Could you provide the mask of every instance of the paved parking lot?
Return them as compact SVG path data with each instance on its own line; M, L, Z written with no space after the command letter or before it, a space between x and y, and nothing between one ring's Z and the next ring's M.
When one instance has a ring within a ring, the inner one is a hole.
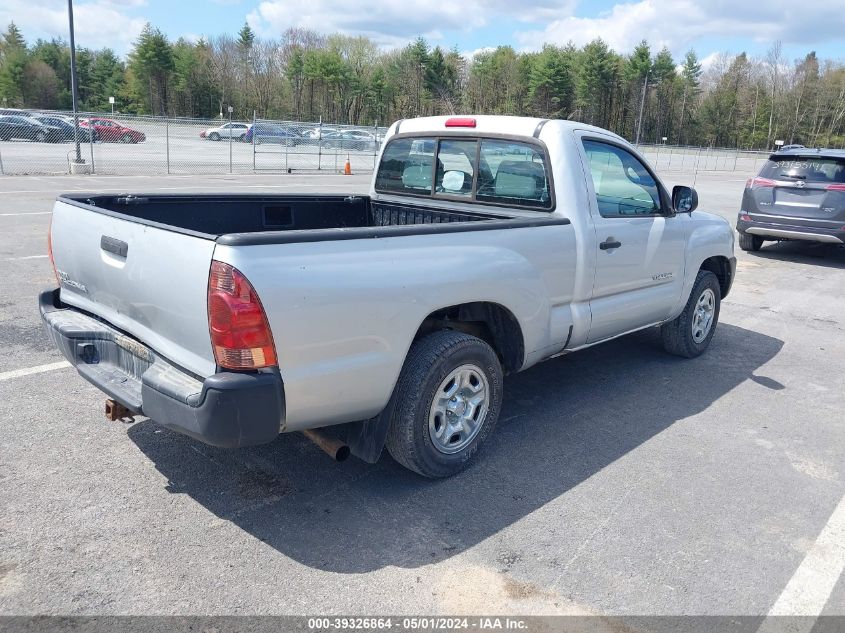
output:
M124 124L145 134L146 140L135 145L112 142L82 143L80 147L81 158L99 175L137 175L258 173L267 172L283 173L290 169L296 171L324 171L331 174L342 171L348 155L354 171L373 170L376 150L361 151L324 147L308 143L288 147L280 143L262 142L255 146L226 138L216 142L199 137L201 131L216 124L209 121L181 122L158 119L122 119ZM69 173L71 159L75 158L75 146L72 142L42 143L24 140L0 141L0 175L64 175ZM703 169L708 165L715 165L714 158L698 160ZM317 124L301 124L300 130L312 129ZM686 163L691 165L697 157L689 156ZM377 128L363 128L369 132L375 133Z
M709 353L691 362L664 355L652 330L542 364L507 380L503 416L484 456L474 467L449 481L426 481L404 470L385 455L375 467L353 460L336 465L300 435L284 436L267 446L235 451L209 448L143 420L131 425L104 421L103 395L67 368L23 375L61 359L42 336L36 305L37 292L54 282L45 252L51 200L61 190L156 191L367 191L367 176L168 177L164 178L0 178L0 208L0 509L0 614L411 614L496 613L764 615L770 613L845 615L845 582L841 577L845 536L845 250L795 244L770 245L757 254L740 253L737 277ZM697 174L700 206L733 219L746 174Z

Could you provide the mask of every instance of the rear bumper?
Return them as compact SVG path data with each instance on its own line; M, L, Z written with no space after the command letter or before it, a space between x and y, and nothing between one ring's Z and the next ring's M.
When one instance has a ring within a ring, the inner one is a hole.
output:
M766 215L765 222L751 215L751 221L738 219L736 228L741 233L761 236L765 239L776 240L788 239L839 244L845 243L845 228L839 223L822 224L809 219L785 217L781 219Z
M39 303L42 319L48 334L67 360L75 367L81 376L133 412L147 416L163 426L211 445L222 447L241 447L271 442L279 433L285 417L284 386L278 371L259 373L220 372L201 380L173 365L139 342L105 323L69 306L60 303L58 289L41 292Z

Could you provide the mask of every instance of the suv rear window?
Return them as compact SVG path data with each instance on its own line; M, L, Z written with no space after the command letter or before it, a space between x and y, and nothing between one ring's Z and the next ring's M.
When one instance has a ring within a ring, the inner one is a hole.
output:
M782 179L802 180L807 182L830 183L845 183L845 159L813 157L790 156L771 158L764 166L758 176L775 180Z
M376 176L375 189L380 192L463 199L470 202L549 209L553 207L545 154L539 145L506 139L476 138L461 136L440 138L408 137L391 140L385 148Z

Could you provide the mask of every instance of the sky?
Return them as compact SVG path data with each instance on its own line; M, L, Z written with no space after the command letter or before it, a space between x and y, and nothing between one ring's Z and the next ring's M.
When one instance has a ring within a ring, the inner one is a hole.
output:
M505 43L520 51L540 49L544 43L582 45L600 36L617 52L628 54L641 39L648 39L654 52L667 45L677 60L692 47L701 59L710 60L723 52L763 56L776 40L782 41L785 60L793 60L814 49L820 58L845 61L845 0L817 0L809 2L790 0L578 0L74 0L77 46L92 48L109 47L124 56L147 21L174 40L180 37L191 39L225 33L235 34L246 21L262 36L277 37L288 27L306 27L322 32L338 32L367 35L384 48L401 46L421 35L434 45L468 54ZM66 0L0 0L0 28L14 20L30 43L39 38L68 37Z

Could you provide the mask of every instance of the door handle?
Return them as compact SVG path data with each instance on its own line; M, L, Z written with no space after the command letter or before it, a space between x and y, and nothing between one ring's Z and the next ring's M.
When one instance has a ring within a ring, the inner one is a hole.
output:
M599 246L601 250L606 250L615 249L621 247L621 242L613 240L613 238L608 238L608 240L601 243Z

